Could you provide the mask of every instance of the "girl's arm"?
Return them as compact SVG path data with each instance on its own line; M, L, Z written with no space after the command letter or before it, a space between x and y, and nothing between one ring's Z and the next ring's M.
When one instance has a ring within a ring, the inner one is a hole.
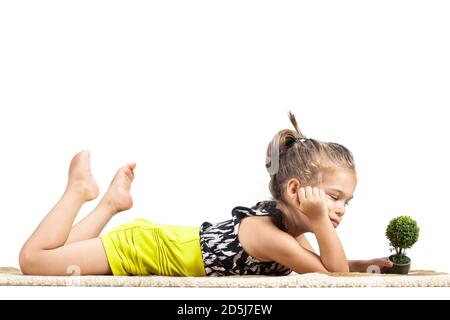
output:
M363 261L359 260L349 260L348 263L350 272L366 272L366 269L364 268Z
M369 261L363 260L348 260L348 263L350 272L367 272L367 262ZM312 253L316 253L314 249L305 236L303 234L296 238L296 239L299 244L304 248L312 252ZM373 260L368 260L371 261Z
M254 225L254 230L260 231L247 239L246 250L251 249L255 256L260 257L265 260L275 261L298 273L319 272L349 272L349 266L343 248L335 230L328 216L325 194L322 189L308 187L304 188L300 188L298 193L300 202L299 209L308 217L311 222L313 231L317 239L320 250L320 256L300 245L295 238L279 229L271 223L266 223L264 219L259 219L258 225Z
M296 241L304 248L315 254L315 250L314 249L306 238L304 234L301 235L297 237L296 236Z
M334 227L333 226L328 215L328 207L324 190L320 188L307 186L306 188L299 188L298 193L299 211L308 217L312 226L312 231L315 235L319 246L320 254L320 260L327 270L331 272L349 272L349 267L343 247Z
M386 268L391 268L393 267L393 263L387 258L374 258L376 259L364 260L353 260L349 261L349 264L350 272L371 273L384 273L386 270Z
M262 221L252 227L259 229L260 232L256 233L249 239L247 239L246 248L253 252L256 256L260 257L266 261L275 261L299 274L315 272L325 273L332 272L345 272L346 268L340 269L335 269L325 266L321 257L300 245L295 238L279 229L271 223L264 223Z
M312 221L312 225L313 231L317 239L320 251L320 257L323 264L330 272L349 272L349 266L343 247L334 227L331 223L328 218L324 219Z
M384 269L393 267L393 263L386 257L382 257L384 258L379 258L367 260L348 260L348 264L350 272L369 273L379 272L383 273ZM314 249L305 236L306 235L302 235L296 238L297 242L304 248L308 250L313 253L315 253Z

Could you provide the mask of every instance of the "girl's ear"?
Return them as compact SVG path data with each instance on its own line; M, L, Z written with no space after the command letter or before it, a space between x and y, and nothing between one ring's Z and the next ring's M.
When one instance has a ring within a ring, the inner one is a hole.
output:
M294 203L296 203L298 200L298 194L300 187L301 189L301 184L299 180L295 178L293 178L288 181L287 186L286 194L289 199L290 200Z

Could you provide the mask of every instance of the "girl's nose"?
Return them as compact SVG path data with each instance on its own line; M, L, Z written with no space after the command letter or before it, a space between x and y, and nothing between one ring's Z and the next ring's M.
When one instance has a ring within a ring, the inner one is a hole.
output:
M339 218L342 218L345 213L345 208L343 207L339 207L335 212L337 216L338 214Z

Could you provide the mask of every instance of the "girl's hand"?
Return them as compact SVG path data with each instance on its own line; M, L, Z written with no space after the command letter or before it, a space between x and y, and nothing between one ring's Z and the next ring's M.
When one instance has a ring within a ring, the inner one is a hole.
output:
M303 213L313 222L324 220L328 221L328 209L326 197L324 190L316 187L309 187L299 189L298 194L300 204L299 209Z
M373 273L385 273L386 269L392 268L393 267L393 263L386 257L382 258L379 258L368 260L363 261L363 270L360 272Z

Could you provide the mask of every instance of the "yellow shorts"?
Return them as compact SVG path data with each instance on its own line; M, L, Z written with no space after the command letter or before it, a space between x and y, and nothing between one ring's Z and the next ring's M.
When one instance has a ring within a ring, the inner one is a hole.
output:
M129 223L123 225L100 237L101 239L112 271L115 276L144 275L183 276L205 276L205 272L204 268L199 236L199 228L195 227L176 226L152 223L144 219L138 219Z

